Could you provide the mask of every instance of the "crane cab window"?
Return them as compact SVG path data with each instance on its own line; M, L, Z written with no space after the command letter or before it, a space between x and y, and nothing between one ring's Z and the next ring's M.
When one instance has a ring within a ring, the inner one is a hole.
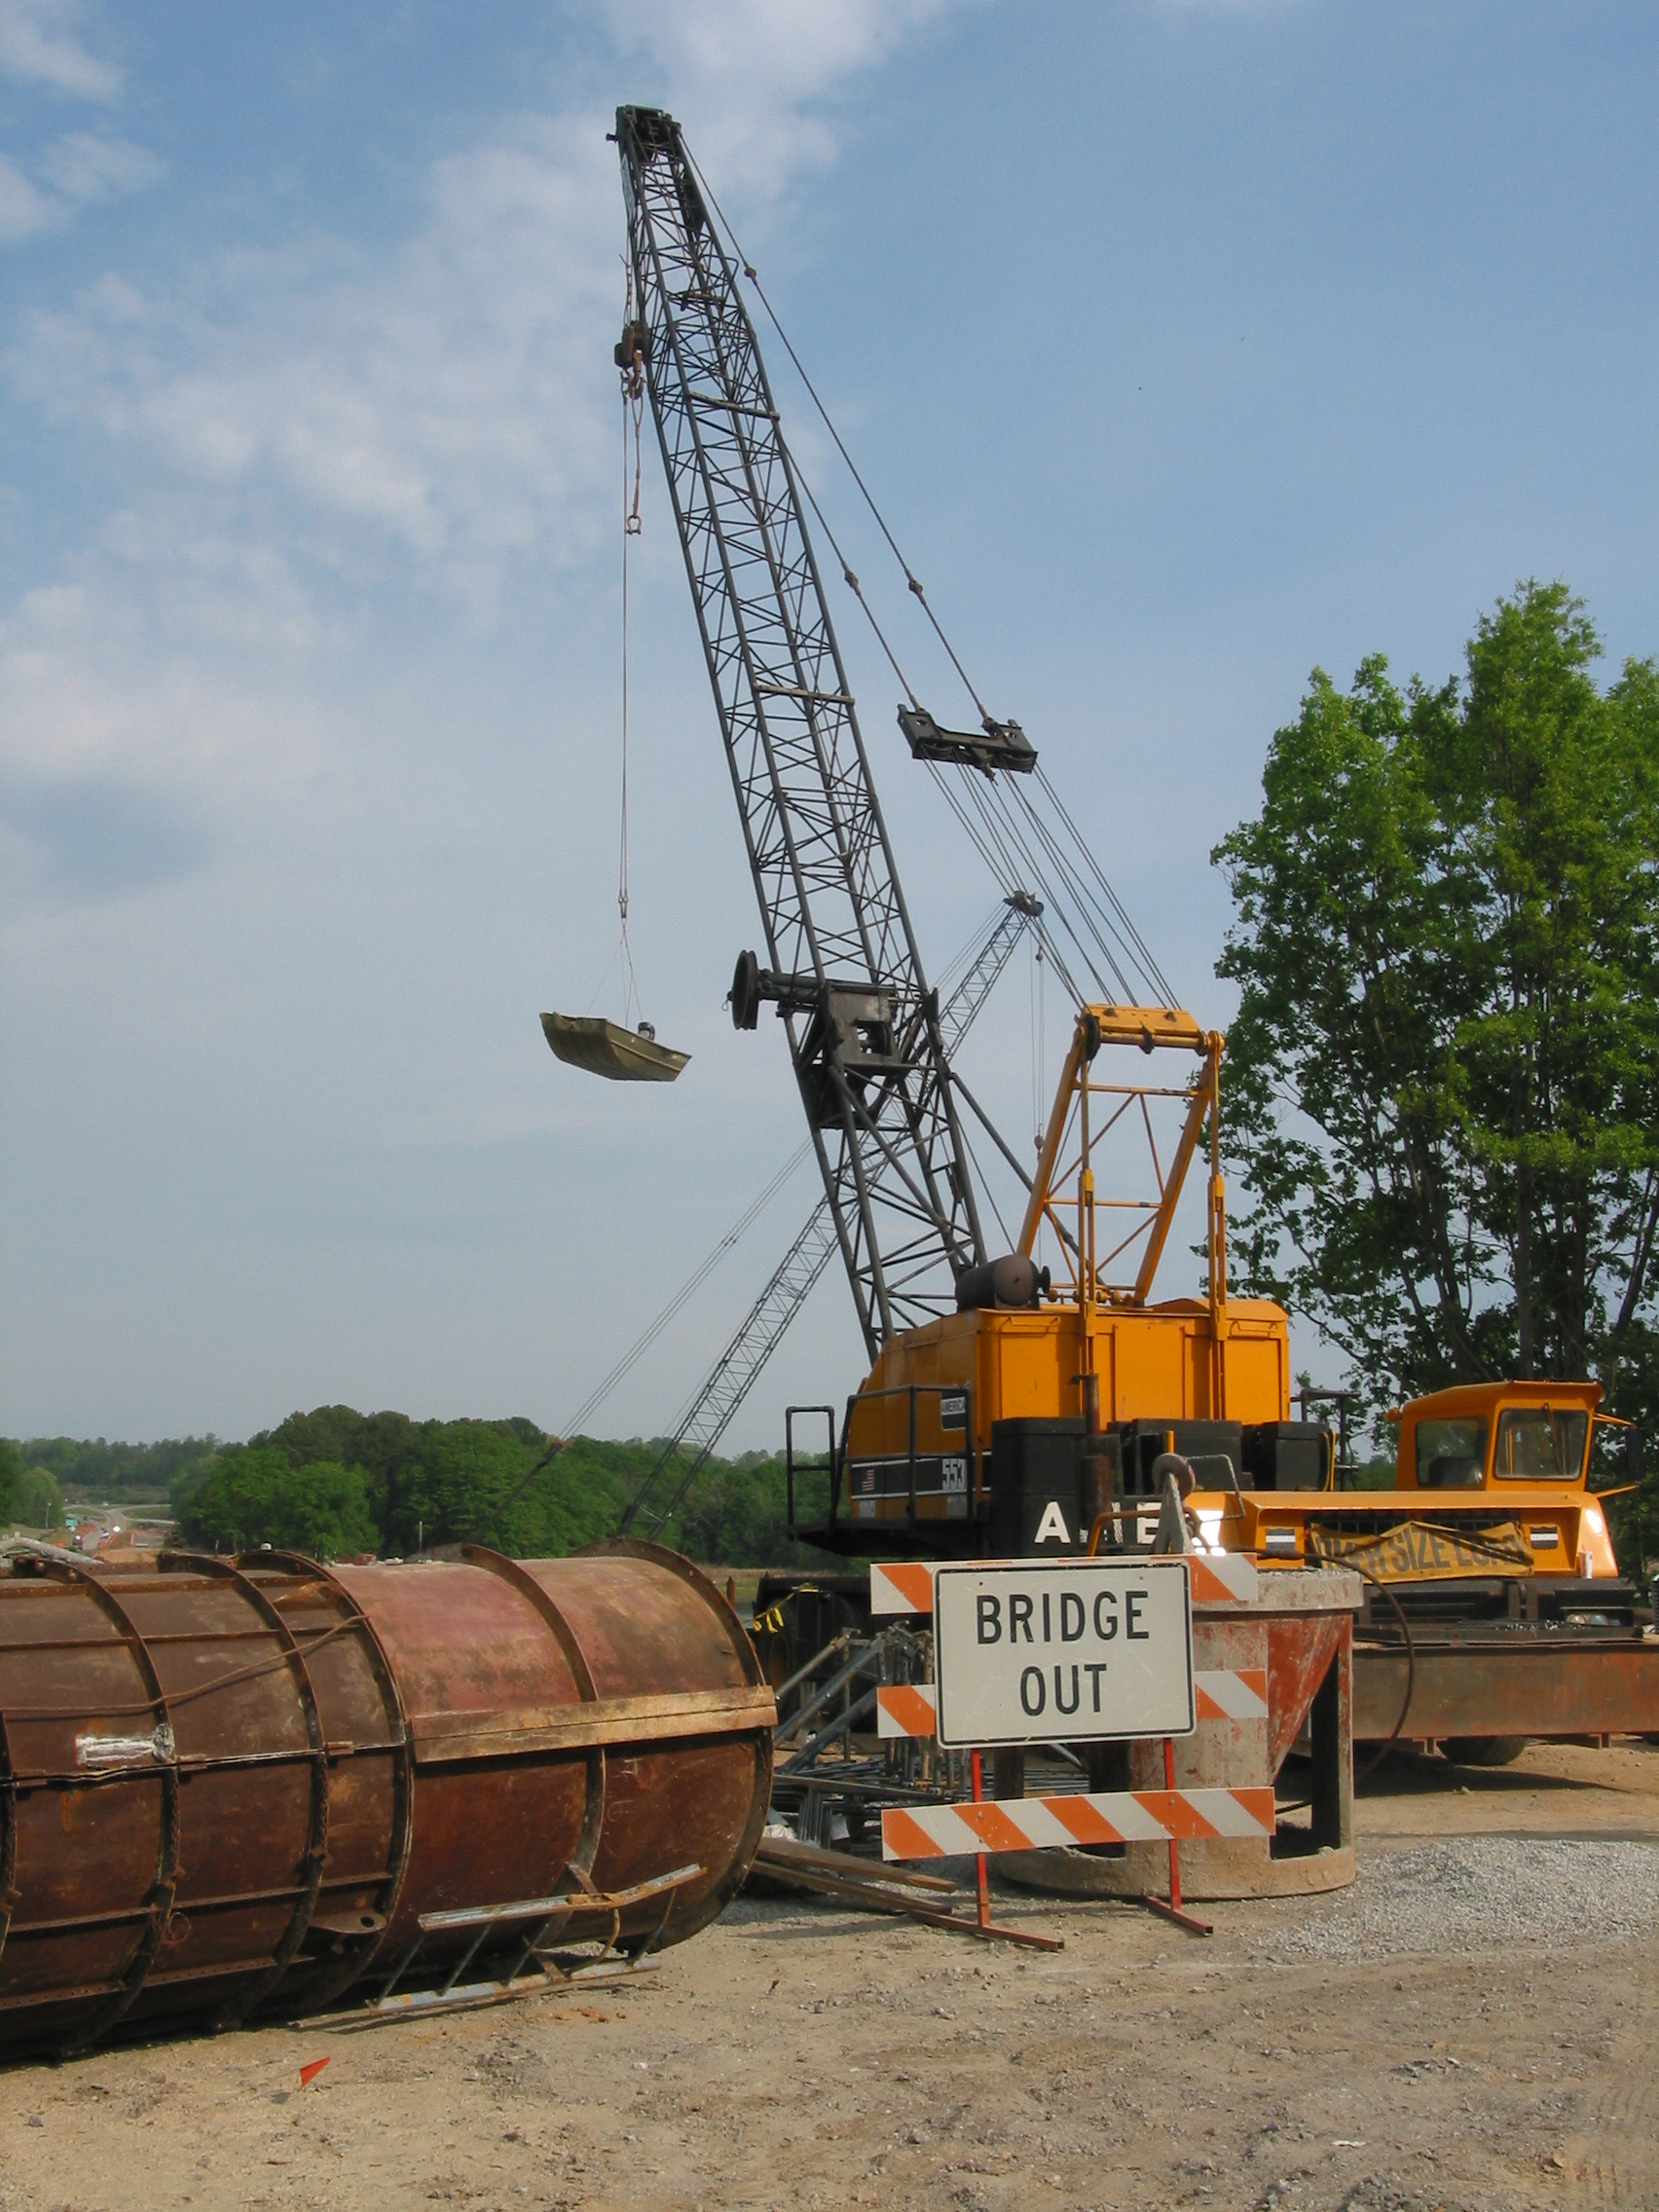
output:
M1486 1423L1480 1419L1464 1419L1420 1421L1415 1430L1417 1486L1434 1489L1477 1488L1482 1486L1486 1444Z
M1506 1409L1499 1416L1494 1456L1494 1474L1500 1478L1527 1480L1574 1480L1582 1473L1589 1418L1583 1410L1530 1407Z

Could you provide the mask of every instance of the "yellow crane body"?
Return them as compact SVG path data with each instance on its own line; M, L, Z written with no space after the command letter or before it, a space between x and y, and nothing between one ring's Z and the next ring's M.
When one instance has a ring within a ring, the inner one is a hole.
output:
M844 1454L847 1471L846 1511L854 1522L902 1523L916 1520L973 1523L985 1517L993 1426L1006 1420L1088 1418L1088 1377L1102 1423L1217 1421L1271 1422L1288 1419L1291 1383L1287 1318L1269 1301L1231 1301L1226 1334L1218 1336L1206 1303L1177 1299L1143 1308L1053 1304L1030 1312L982 1309L944 1316L889 1340L850 1407Z

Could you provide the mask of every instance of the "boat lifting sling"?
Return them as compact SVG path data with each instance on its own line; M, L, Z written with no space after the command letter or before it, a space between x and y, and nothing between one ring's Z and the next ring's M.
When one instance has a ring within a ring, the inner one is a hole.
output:
M628 940L627 682L628 539L640 532L641 425L643 409L645 332L634 316L632 279L630 276L627 320L614 355L621 375L623 413L623 476L621 801L618 902L626 1015L638 1010L633 967ZM642 1019L634 1029L602 1017L543 1013L540 1018L549 1047L560 1061L613 1081L673 1083L691 1056L657 1044L653 1024ZM631 504L629 497L628 470L630 429L634 462Z

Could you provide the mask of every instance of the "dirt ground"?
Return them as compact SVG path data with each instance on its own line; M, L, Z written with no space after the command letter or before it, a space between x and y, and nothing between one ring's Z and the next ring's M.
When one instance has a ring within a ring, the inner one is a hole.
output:
M1298 1958L1286 1938L1339 1907L1324 1899L1210 1906L1215 1936L1196 1940L1134 1906L1063 1904L1010 1894L994 1899L997 1918L1065 1937L1063 1952L1040 1955L814 1904L740 1900L724 1920L629 1987L355 2033L309 2025L112 2050L57 2067L21 2065L0 2074L0 2207L92 2212L131 2207L539 2207L910 2206L952 2209L1207 2206L1342 2212L1659 2204L1659 1935L1543 1947L1506 1934L1406 1954ZM1659 1847L1659 1746L1625 1744L1608 1751L1532 1747L1515 1768L1483 1773L1400 1754L1361 1795L1361 1880L1388 1855L1453 1836L1605 1838ZM325 2056L329 2065L303 2089L299 2068Z

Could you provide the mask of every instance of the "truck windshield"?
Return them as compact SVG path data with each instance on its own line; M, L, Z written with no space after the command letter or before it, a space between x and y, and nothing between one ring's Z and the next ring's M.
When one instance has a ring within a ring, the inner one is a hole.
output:
M1507 1409L1499 1417L1494 1456L1494 1474L1507 1479L1575 1479L1582 1473L1589 1416L1582 1409L1554 1409L1544 1406Z
M1416 1429L1416 1469L1419 1488L1480 1488L1483 1479L1487 1424L1477 1419L1419 1421Z

